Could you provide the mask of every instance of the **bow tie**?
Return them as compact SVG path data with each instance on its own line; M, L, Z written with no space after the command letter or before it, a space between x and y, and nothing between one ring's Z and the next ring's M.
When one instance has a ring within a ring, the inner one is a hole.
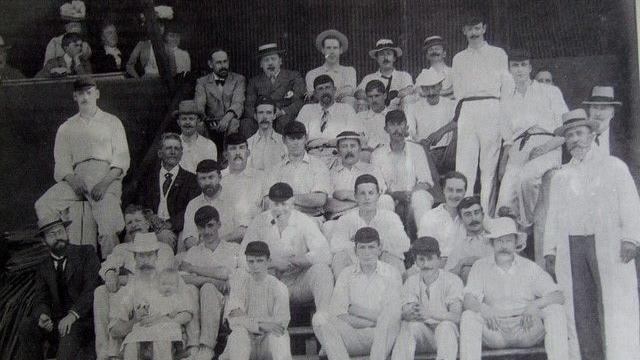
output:
M225 80L220 80L216 79L215 81L218 86L224 86L225 82Z

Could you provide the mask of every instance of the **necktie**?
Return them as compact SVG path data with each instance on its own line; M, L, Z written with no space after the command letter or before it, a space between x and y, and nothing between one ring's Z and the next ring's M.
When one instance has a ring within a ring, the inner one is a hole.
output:
M323 114L321 118L321 124L320 128L321 132L324 132L328 122L328 117L329 113L327 109L323 110Z
M54 259L56 272L56 282L58 289L59 296L63 296L62 291L63 293L65 279L64 274L64 263L66 259L65 258L62 258L58 259Z
M388 82L385 89L386 93L389 94L390 89L392 81L392 76L386 76L382 75L381 77L386 80L388 81Z
M170 173L166 173L165 175L165 179L162 186L163 194L165 196L166 196L171 184L172 180L172 174Z
M599 147L600 143L599 138L600 134L597 134L595 138L595 142Z
M76 59L72 58L70 71L72 75L73 74L76 74L76 65L77 65L75 60Z
M224 86L225 82L225 80L220 80L216 79L215 81L218 86Z

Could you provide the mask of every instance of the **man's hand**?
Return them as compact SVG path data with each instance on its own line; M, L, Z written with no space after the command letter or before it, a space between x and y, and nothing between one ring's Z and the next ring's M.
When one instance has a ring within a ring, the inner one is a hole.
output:
M69 314L60 320L58 324L58 329L59 333L62 337L66 335L70 332L71 326L77 321L77 317L70 313Z
M141 320L149 315L149 305L147 304L138 304L134 307L134 311L133 322L136 323L141 321Z
M498 316L495 311L491 308L487 306L486 308L483 308L482 312L481 310L481 315L485 321L487 325L487 327L491 330L496 331L499 329L498 320Z
M271 333L278 336L284 335L284 331L286 330L282 325L274 322L259 322L259 330L263 333Z
M91 198L96 201L100 201L104 196L110 184L105 182L106 181L101 181L95 185L91 191Z
M534 147L531 151L529 155L529 159L530 161L545 154L549 151L546 146L542 145L541 145Z
M417 314L415 310L415 305L416 307L417 303L409 303L402 306L402 320L405 321L417 321Z
M522 314L521 324L525 331L531 329L536 321L542 317L540 309L532 302L526 308Z
M86 190L86 186L84 182L81 178L74 174L70 174L72 175L67 175L64 179L71 187L76 194L82 196L83 196Z
M38 326L50 333L53 329L53 322L49 316L45 314L41 314L38 321Z
M119 277L115 270L110 270L105 273L105 285L108 292L113 293L117 292L118 288L118 283Z
M234 113L228 112L222 118L219 123L217 130L221 132L227 131L229 125L231 121L234 117Z
M621 249L621 253L620 255L623 263L627 263L633 259L634 259L637 253L637 245L631 242L627 241L622 241Z
M555 276L555 264L556 256L554 255L546 255L545 258L545 266L546 270L550 275Z
M198 240L196 237L192 236L191 236L183 240L184 246L184 251L186 251L192 247L197 245L198 244Z

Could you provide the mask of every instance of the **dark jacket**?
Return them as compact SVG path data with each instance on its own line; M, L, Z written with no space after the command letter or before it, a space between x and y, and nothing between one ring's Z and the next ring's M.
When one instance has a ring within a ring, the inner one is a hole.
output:
M94 73L104 73L121 72L125 71L126 64L127 58L124 52L120 48L121 54L121 62L120 67L118 67L115 58L111 55L105 52L104 46L100 45L101 46L96 47L91 57L91 61L93 65L93 69Z
M296 71L281 69L273 85L269 78L263 73L250 79L247 88L247 93L245 103L245 117L252 118L254 114L256 101L263 97L270 98L276 102L277 106L294 120L304 103L304 95L306 91L306 86L304 81L300 74Z

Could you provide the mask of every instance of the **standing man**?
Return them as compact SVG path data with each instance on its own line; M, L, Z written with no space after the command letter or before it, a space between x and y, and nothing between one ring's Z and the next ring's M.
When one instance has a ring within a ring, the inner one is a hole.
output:
M278 48L277 43L269 43L259 46L258 51L258 56L263 73L250 79L247 89L244 116L241 122L240 131L248 138L255 133L258 126L252 117L255 112L257 100L263 97L272 99L277 106L274 128L278 133L282 134L286 124L295 119L298 113L304 104L305 82L297 71L282 69L282 55L286 52Z
M373 151L389 142L389 137L385 130L385 117L389 109L386 107L386 91L385 86L380 80L372 80L365 85L365 92L369 107L369 109L356 114L362 120L366 144L362 146L367 156L362 158L369 163L371 154Z
M275 132L273 125L277 108L275 102L268 98L262 98L257 101L254 116L258 126L257 132L247 140L248 148L252 155L249 159L248 167L259 171L263 171L268 174L270 170L283 160L287 153L287 149L283 142L282 135Z
M198 79L196 84L195 93L195 100L200 111L206 115L208 128L213 132L212 136L219 146L222 147L222 138L225 133L235 132L239 130L240 122L244 109L246 81L244 76L229 71L229 58L227 52L219 48L215 48L211 53L207 63L212 72L205 76Z
M56 358L64 360L75 359L79 352L88 355L94 353L94 349L88 346L92 342L93 333L92 308L94 291L99 282L98 273L100 265L94 249L89 245L77 245L69 244L66 228L71 222L64 220L58 215L38 218L38 234L49 250L49 254L39 266L36 271L34 306L29 318L25 318L20 326L19 335L20 348L18 358L24 360L40 360L44 358L43 347L45 339L52 344L58 343Z
M364 90L367 84L372 80L379 80L385 85L386 99L386 105L393 109L398 109L403 99L407 96L413 94L413 80L411 76L408 72L396 70L395 65L398 58L402 56L402 51L392 40L386 39L381 39L376 42L376 47L369 51L369 56L377 62L379 67L378 71L374 73L366 75L362 80L358 86L358 90Z
M591 95L587 100L583 101L583 104L588 105L588 110L589 118L599 122L600 126L596 133L595 143L599 149L604 153L602 154L610 155L612 149L610 143L611 138L610 129L611 120L614 118L616 106L620 106L623 104L614 97L614 88L609 86L594 86Z
M582 108L565 114L563 124L554 133L565 136L567 148L572 156L571 161L560 169L551 179L548 210L544 232L544 253L548 271L554 274L567 300L565 305L569 327L570 351L571 359L624 359L636 357L640 352L640 333L636 268L633 260L637 252L640 230L640 201L636 187L627 167L621 160L598 151L593 142L601 125L597 120L587 118Z
M180 162L180 167L194 174L198 163L203 160L208 159L217 160L218 153L217 148L214 142L198 134L197 129L202 126L202 120L205 114L196 106L196 102L192 100L184 100L179 103L179 108L171 114L177 119L177 123L181 130L180 136L183 150Z
M354 106L355 97L353 97L356 87L356 71L354 67L340 65L340 56L348 50L348 40L346 36L337 30L332 29L321 32L317 37L315 41L316 49L321 52L324 58L323 65L308 72L305 77L308 97L313 93L316 87L312 85L316 78L321 75L327 75L331 77L335 85L336 91L336 101Z
M518 245L526 241L526 234L517 231L515 222L510 218L497 218L488 225L488 234L494 250L494 255L477 261L472 267L467 284L464 290L464 310L460 325L460 360L480 360L483 343L491 348L532 347L544 340L546 354L549 360L557 360L568 359L567 328L566 320L562 305L564 301L563 293L548 274L534 262L520 256L515 252ZM583 312L586 320L595 313Z
M452 80L455 98L458 102L459 111L456 156L456 170L464 174L468 180L467 196L473 195L478 165L480 169L481 198L483 207L491 213L489 205L491 193L496 180L496 171L501 144L498 126L500 108L499 101L501 94L513 88L512 80L508 73L508 62L506 53L502 49L488 44L484 39L486 24L480 16L471 16L465 22L462 29L469 46L454 56L452 64Z
M522 50L512 50L509 55L509 69L515 83L515 88L501 99L501 114L500 129L505 146L501 167L504 171L496 207L500 214L513 214L520 225L527 227L531 225L543 175L549 170L561 164L561 152L558 148L532 160L528 160L533 149L550 141L554 137L553 132L562 122L562 116L568 109L561 92L557 87L540 83L532 80L530 58L528 51Z
M425 52L428 65L427 69L433 69L443 76L444 78L440 92L440 96L453 99L453 86L451 80L451 69L445 62L447 55L447 53L444 47L445 43L444 39L438 35L426 37L423 43L423 49Z
M64 122L57 131L54 148L54 178L58 182L36 201L35 208L38 218L49 218L79 200L84 199L90 203L93 215L98 227L98 242L101 246L102 258L106 258L118 242L117 234L125 227L121 208L122 180L129 168L130 160L125 130L118 118L99 109L97 103L100 93L94 80L89 77L80 77L74 81L73 97L79 108L79 112Z

